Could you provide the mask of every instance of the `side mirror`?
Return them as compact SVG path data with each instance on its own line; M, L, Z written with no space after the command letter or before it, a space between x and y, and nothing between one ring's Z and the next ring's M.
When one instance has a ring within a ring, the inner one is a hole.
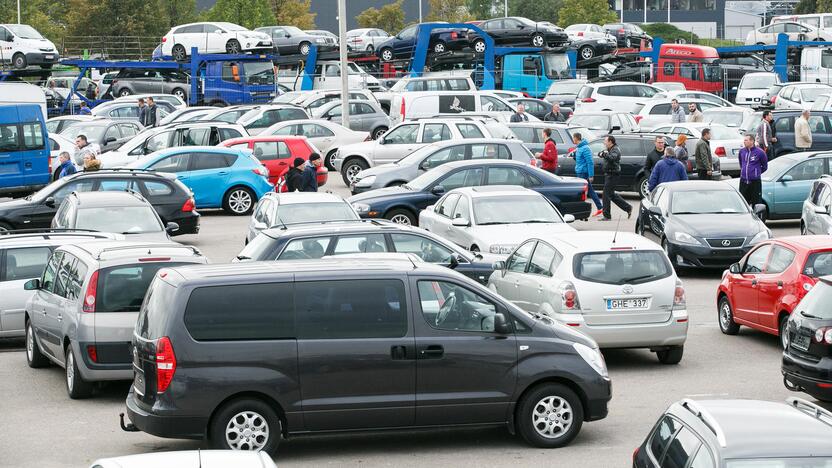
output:
M780 178L780 182L784 182L782 183L793 181L793 176L788 174L787 174Z
M387 140L384 138L377 138L379 139L375 140L379 145L383 145L386 144Z
M37 290L41 289L41 285L39 277L28 281L24 284L24 290Z
M741 272L740 264L738 263L734 263L729 266L729 272L733 274L740 274Z
M44 205L48 207L53 208L55 207L55 198L50 196L51 197L47 197L44 202Z
M567 214L563 216L563 221L566 223L572 223L576 220L575 219L574 215L570 214Z
M620 131L621 129L621 127L619 126L612 126L610 130L611 132L616 131Z
M110 136L111 137L107 137L104 142L105 145L111 143L115 142L118 140L114 137Z
M823 215L825 214L829 214L827 207L820 206L816 206L814 209L814 213Z
M460 263L458 256L458 254L454 253L448 258L449 262L447 266L447 267L451 269L455 269Z
M755 204L753 208L754 213L757 217L762 219L762 218L766 211L766 206L763 204Z
M264 223L259 221L254 223L253 228L258 231L261 231L266 229L269 227Z
M466 227L470 226L470 224L469 220L463 217L458 217L460 218L454 218L452 221L452 225L456 227Z
M166 224L165 231L169 234L170 234L178 231L180 228L179 224L174 222L169 222Z
M494 316L494 331L499 334L503 334L504 335L509 334L513 331L504 313L500 312L496 312Z
M650 206L648 210L650 213L658 216L662 216L663 214L661 208L657 206Z
M215 33L220 34L224 34L225 32L225 31L221 29L217 29L216 28Z
M445 188L441 185L437 185L432 188L431 191L432 194L439 196L443 195L445 192Z
M286 33L284 37L289 38L292 36L288 33Z
M502 261L498 261L494 262L492 266L495 271L500 271L503 275L505 274L506 266L506 262L501 260Z

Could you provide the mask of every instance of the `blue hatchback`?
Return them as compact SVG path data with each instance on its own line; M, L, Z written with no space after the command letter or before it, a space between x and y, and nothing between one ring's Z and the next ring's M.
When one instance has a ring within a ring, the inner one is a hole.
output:
M239 149L205 146L189 146L167 149L155 152L132 163L127 167L177 174L177 178L192 190L197 209L222 207L227 212L234 215L245 215L250 213L256 202L266 193L275 189L268 181L268 170L248 151Z

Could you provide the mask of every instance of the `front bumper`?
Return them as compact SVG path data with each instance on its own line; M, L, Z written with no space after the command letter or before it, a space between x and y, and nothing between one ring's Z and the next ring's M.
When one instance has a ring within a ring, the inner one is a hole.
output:
M668 242L668 256L677 266L707 268L724 269L733 263L737 262L754 246L746 246L735 248L714 248L702 245L691 245Z
M800 356L798 351L794 351L791 348L783 353L781 373L784 375L784 385L787 382L804 392L820 400L827 401L832 401L832 358L825 357L816 362Z
M577 330L592 338L601 349L618 348L658 348L683 345L687 339L688 321L688 313L685 309L673 311L669 320L665 322L640 324L604 325L587 325L582 314L553 314L552 318Z
M29 53L25 53L27 64L32 65L37 65L54 64L58 62L60 58L59 52L49 52Z
M184 439L204 439L208 421L208 417L192 417L174 416L170 410L149 412L142 409L136 401L137 397L134 389L131 385L126 401L126 409L128 417L135 427L144 432L158 437Z

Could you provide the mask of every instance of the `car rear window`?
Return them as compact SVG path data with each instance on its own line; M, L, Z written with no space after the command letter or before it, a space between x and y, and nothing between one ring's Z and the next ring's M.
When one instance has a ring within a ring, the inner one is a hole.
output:
M803 269L803 274L807 276L816 278L832 274L832 251L825 251L823 252L816 252L809 255Z
M179 262L171 263L166 262L162 263L152 263L125 265L101 269L98 276L96 300L96 312L136 312L140 310L144 298L150 284L158 271L163 268L178 266L186 263Z
M626 251L613 251L582 253L575 256L573 262L574 275L579 279L586 281L608 284L637 284L649 282L665 278L671 275L672 269L663 252L659 251L648 251L628 250Z

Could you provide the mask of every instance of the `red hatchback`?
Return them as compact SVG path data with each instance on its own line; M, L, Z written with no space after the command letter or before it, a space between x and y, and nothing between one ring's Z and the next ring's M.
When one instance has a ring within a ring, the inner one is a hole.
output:
M783 331L789 315L803 297L816 283L820 276L832 274L832 236L792 236L762 242L749 252L737 263L733 264L725 271L717 292L718 320L721 331L732 336L737 333L741 324L776 335L781 336L781 343L785 338Z
M310 154L317 151L304 136L251 136L231 139L221 142L219 146L249 149L254 155L269 170L269 182L276 187L280 186L282 191L286 191L283 179L284 174L289 170L294 159L298 157L308 161ZM317 171L318 187L324 186L328 179L328 170L322 166Z

